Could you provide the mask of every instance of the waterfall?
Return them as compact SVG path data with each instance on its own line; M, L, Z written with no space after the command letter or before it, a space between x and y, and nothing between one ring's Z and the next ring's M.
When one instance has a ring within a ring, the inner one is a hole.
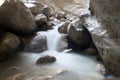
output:
M56 66L60 66L68 70L69 73L69 71L73 73L74 73L74 77L72 73L72 75L69 75L70 79L69 77L68 79L68 75L66 75L61 79L59 80L74 80L75 78L76 77L77 77L76 80L101 80L103 79L103 75L98 71L97 67L99 63L90 58L79 54L73 53L67 53L61 52L57 52L56 49L58 45L58 42L61 37L61 35L58 31L58 27L62 24L64 23L60 21L56 19L55 18L53 29L51 30L39 32L41 34L47 36L47 40L48 50L42 53L41 55L51 55L55 57L56 57L57 61L53 64L52 65Z
M91 58L83 55L79 53L78 54L73 52L73 53L58 52L57 50L56 50L59 45L58 44L60 37L61 39L61 35L58 31L59 26L63 24L63 22L59 20L55 19L54 20L54 25L52 30L44 31L42 31L38 32L38 36L40 33L40 37L42 35L47 37L47 42L48 50L45 51L39 54L33 53L29 53L29 54L25 52L21 53L22 54L17 54L17 57L12 59L5 63L4 64L6 65L1 65L0 68L2 72L0 72L0 75L4 76L6 78L6 75L3 74L7 74L7 72L2 70L9 68L11 66L15 66L20 67L17 69L24 69L20 72L24 71L26 75L26 73L27 73L33 76L34 76L38 75L43 77L44 76L54 76L58 79L56 80L103 80L104 77L97 68L97 67L99 63L94 60ZM54 56L56 58L56 62L49 64L39 65L35 65L36 61L42 56L45 56L43 55L47 55ZM62 69L61 68L67 71L58 75L58 69ZM0 78L0 80L6 80L1 78L3 78L4 77L0 77ZM79 0L75 0L77 4L78 1ZM74 14L74 12L76 13L76 11L72 11ZM70 11L71 8L68 6ZM81 11L77 11L78 13L82 11L80 10ZM23 0L23 1L27 1L27 0ZM78 9L80 8L78 5ZM28 0L28 1L32 1L30 0ZM68 2L70 1L68 0L67 0ZM56 0L51 0L54 1ZM85 0L81 0L83 1ZM56 68L57 66L57 70ZM32 0L33 1L35 0Z
M60 20L55 19L54 21L54 25L52 30L49 30L45 32L44 31L40 32L39 33L46 36L47 38L47 42L48 50L51 51L56 51L57 45L58 42L61 36L61 35L58 31L58 27L64 23L59 21Z

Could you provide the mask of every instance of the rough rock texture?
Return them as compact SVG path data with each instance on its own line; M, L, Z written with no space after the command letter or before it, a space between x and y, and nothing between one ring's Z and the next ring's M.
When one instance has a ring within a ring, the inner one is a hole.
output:
M19 38L15 35L11 33L7 33L9 32L5 33L0 37L0 60L2 60L7 58L13 54L19 49L20 45L21 42L20 42Z
M0 6L0 24L2 27L3 28L13 32L19 33L17 32L22 33L31 33L35 31L36 27L36 25L33 19L33 17L29 9L19 0L7 0L2 4L4 5Z
M112 71L115 75L120 76L120 34L119 30L120 26L120 9L119 11L120 4L120 0L91 0L90 5L90 10L92 10L92 13L96 16L98 21L100 22L101 26L97 27L92 31L93 39L99 51L106 66L108 68ZM94 32L99 32L97 33ZM102 31L101 29L102 27Z

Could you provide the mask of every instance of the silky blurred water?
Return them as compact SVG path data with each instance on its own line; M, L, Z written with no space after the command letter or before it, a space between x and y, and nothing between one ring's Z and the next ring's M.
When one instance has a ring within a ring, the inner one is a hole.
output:
M57 30L58 30L58 26L62 24L63 23L58 20L55 20L55 25L53 30L43 31L37 33L37 35L43 35L47 37L47 40L48 50L44 51L46 52L38 53L30 53L22 52L16 55L16 56L9 60L2 63L0 63L0 80L4 80L9 77L15 74L21 73L25 73L29 75L36 76L52 76L56 77L57 80L101 80L105 77L98 71L97 66L99 63L92 59L92 58L84 56L79 53L80 54L75 53L71 53L57 52L56 50L57 44L60 38L61 38L61 34L59 34ZM88 6L89 0L38 0L49 5L56 8L56 9L60 10L64 10L77 15L81 15L84 14L89 13L88 8ZM43 55L48 55L55 56L57 60L56 62L49 64L40 65L36 65L36 60L42 56L45 56ZM25 1L27 0L23 0ZM62 71L64 72L61 72Z

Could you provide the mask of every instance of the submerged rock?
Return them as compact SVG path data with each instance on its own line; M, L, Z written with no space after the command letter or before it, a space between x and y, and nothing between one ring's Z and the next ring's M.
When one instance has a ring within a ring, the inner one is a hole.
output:
M54 56L46 55L47 56L43 56L38 59L36 63L37 64L43 64L48 63L52 63L56 61L56 58Z
M66 35L62 34L64 35L61 35L61 37L58 41L57 45L56 50L61 52L62 51L68 48L68 45Z
M19 50L21 42L19 38L15 35L11 33L7 32L8 33L4 33L0 38L0 60L2 60L9 57Z
M0 6L0 24L2 27L3 28L9 31L19 33L31 33L35 32L36 28L36 25L33 19L33 16L28 8L19 0L7 0L2 4L4 5Z

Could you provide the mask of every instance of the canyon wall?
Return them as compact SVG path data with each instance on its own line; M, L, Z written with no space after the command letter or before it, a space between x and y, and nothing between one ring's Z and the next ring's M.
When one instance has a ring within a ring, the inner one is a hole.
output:
M100 30L101 29L102 29L100 33L92 33L93 39L100 53L107 68L109 68L112 72L113 73L118 76L120 76L120 30L119 32L120 26L120 9L119 11L120 4L120 0L91 0L90 3L90 9L93 15L95 15L97 19L101 26L99 26L99 28L94 29L94 32L96 32Z

